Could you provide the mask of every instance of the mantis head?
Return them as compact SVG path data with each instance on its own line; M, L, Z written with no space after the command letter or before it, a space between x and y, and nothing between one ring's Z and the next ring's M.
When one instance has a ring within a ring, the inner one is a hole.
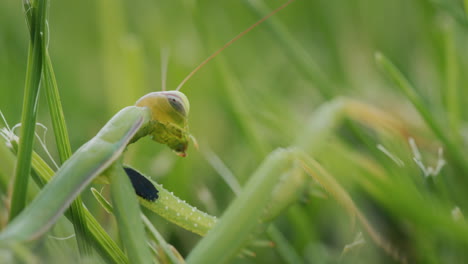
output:
M185 157L189 140L191 136L188 131L188 115L190 106L187 97L182 93L178 91L162 91L158 92L152 92L142 97L136 102L136 106L141 107L146 107L150 109L152 116L152 128L150 134L153 140L166 145L173 150L180 156Z
M197 145L195 138L189 134L187 121L189 110L189 102L186 96L179 91L186 82L199 70L210 61L216 57L219 53L231 45L243 36L262 23L267 19L293 2L295 0L290 0L261 19L245 30L229 41L222 47L216 51L206 59L186 76L174 91L165 91L165 74L167 67L167 56L165 57L162 69L162 85L163 91L159 92L153 92L146 95L141 98L136 102L136 106L141 107L146 107L150 109L152 114L152 125L147 132L152 136L153 140L167 145L172 149L180 156L185 157L189 139L193 140L196 147Z

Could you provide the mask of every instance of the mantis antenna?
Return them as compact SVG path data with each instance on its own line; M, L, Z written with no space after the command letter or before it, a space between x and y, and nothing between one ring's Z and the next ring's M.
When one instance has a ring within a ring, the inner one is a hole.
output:
M258 21L242 32L226 43L226 44L216 51L206 59L191 72L185 78L179 85L176 89L176 91L180 90L183 85L200 69L206 64L213 59L221 52L243 36L259 25L270 17L286 7L294 1L295 0L290 0L284 4L273 11Z

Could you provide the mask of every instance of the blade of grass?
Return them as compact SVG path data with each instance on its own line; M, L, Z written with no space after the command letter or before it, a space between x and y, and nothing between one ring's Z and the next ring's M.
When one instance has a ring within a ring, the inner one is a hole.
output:
M114 207L114 211L119 229L119 234L123 245L125 246L127 254L131 263L153 263L150 251L146 242L147 241L140 215L141 214L139 205L129 178L123 168L120 160L118 160L109 168L109 172L111 179L111 195Z
M44 30L45 20L46 0L36 0L28 9L31 13L31 34L32 38L30 41L28 55L28 64L26 73L25 90L23 105L21 122L22 126L16 170L16 174L14 184L11 202L11 208L9 217L10 221L18 215L22 211L26 204L26 196L29 179L29 175L31 168L31 159L33 147L36 119L38 104L38 99L43 58L41 44L41 34Z
M57 147L61 163L65 162L72 154L71 147L69 141L67 129L61 103L57 84L51 60L48 52L49 28L47 27L42 36L42 53L44 57L43 62L43 75L42 84L45 89L54 133ZM80 254L85 256L92 254L91 241L87 238L91 237L87 234L86 221L84 214L84 209L80 195L72 203L69 210L72 218L78 246ZM46 5L45 19L47 19L50 5Z
M46 89L46 95L48 103L55 135L56 142L61 162L62 163L71 156L71 149L68 138L68 134L65 122L54 72L52 66L51 60L48 51L47 43L49 30L46 28L42 35L42 53L44 57L43 62L43 82L42 82ZM79 196L72 204L69 210L75 221L73 221L76 234L77 243L81 254L83 255L87 255L91 254L91 246L89 246L90 241L87 241L86 226L84 215L84 207L83 209L81 198ZM26 16L31 35L33 35L32 28L32 12L27 11ZM44 21L47 21L49 5L46 3ZM29 10L29 6L26 4L26 10Z
M377 63L386 74L387 74L400 90L414 106L428 126L436 136L444 145L449 155L459 168L464 171L463 176L468 173L468 162L465 160L463 152L457 146L447 135L442 128L433 117L433 116L429 111L422 99L417 93L415 89L405 77L391 61L386 58L383 54L377 53L375 57ZM464 182L468 181L468 177L461 177Z

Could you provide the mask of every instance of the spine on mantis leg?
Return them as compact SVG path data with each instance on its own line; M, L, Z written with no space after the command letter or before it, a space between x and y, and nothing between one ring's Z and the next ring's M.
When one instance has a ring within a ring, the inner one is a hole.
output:
M84 145L68 160L63 165L57 172L54 177L44 188L27 208L24 209L0 234L0 244L8 242L31 240L37 237L47 231L63 213L74 199L94 178L100 174L118 158L135 135L141 128L146 126L150 119L150 112L145 108L131 106L124 108L113 117L100 131L96 136Z
M152 181L137 171L132 168L126 167L125 170L130 178L137 194L141 205L142 205L173 223L190 231L200 235L205 236L210 229L214 226L217 221L217 218L203 212L183 201L170 192L163 188L163 186Z

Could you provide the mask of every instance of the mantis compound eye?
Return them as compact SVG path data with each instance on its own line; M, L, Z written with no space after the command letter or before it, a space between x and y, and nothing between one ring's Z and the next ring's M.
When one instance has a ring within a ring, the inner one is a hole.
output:
M182 115L185 116L187 116L188 112L185 107L184 104L184 102L182 98L176 95L170 94L166 95L166 96L171 106L178 112Z
M182 93L178 91L163 91L165 92L161 92L167 99L167 100L171 106L176 112L185 117L187 117L189 113L190 107L189 101L188 100L186 96Z

